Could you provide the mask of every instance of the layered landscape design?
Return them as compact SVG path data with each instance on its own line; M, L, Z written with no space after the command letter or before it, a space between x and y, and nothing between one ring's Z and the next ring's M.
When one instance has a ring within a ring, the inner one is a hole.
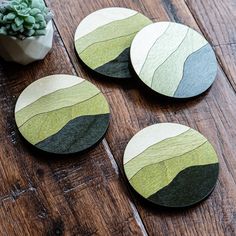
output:
M211 144L198 132L188 127L182 125L165 123L151 126L138 133L130 142L127 147L124 156L124 169L129 182L136 191L142 196L152 202L159 205L169 207L184 207L192 205L202 200L210 194L214 188L218 177L219 165L217 156Z
M90 147L99 141L103 136L108 128L109 120L109 107L105 98L98 88L89 82L78 77L66 75L56 75L43 78L35 82L25 89L18 99L15 110L15 119L20 132L27 141L42 150L53 153L60 154L68 154L82 151Z
M180 24L168 22L159 22L146 27L136 36L132 44L131 51L131 58L132 64L137 74L143 82L155 91L165 96L179 98L186 98L196 96L207 90L215 80L217 71L217 61L213 50L209 43L196 31L186 26ZM146 45L143 47L139 46L141 45Z
M105 8L95 12L86 17L78 26L75 36L75 48L81 60L90 68L103 75L118 78L127 78L131 77L129 68L130 50L131 43L137 32L147 25L153 23L147 17L133 10L124 8Z

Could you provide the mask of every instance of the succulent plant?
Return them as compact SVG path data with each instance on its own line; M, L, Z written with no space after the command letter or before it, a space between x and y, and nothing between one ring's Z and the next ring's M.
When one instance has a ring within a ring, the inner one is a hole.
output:
M0 5L0 35L5 35L14 36L20 39L23 39L27 37L36 36L41 36L46 34L47 23L52 19L53 15L51 11L47 8L42 0L4 0Z

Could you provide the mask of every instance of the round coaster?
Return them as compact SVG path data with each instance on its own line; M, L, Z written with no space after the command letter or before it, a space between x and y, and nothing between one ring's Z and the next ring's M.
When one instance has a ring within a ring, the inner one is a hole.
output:
M89 82L76 76L66 75L53 75L37 80L26 88L19 97L15 109L15 118L17 126L20 132L27 141L36 147L44 151L57 154L70 154L86 150L98 142L104 136L109 124L109 107L105 98L99 89Z
M82 20L77 29L75 35L75 48L81 60L91 69L105 76L116 78L129 78L131 75L129 70L130 48L131 43L135 35L144 27L153 22L143 15L133 10L125 8L118 8L114 7L112 8L105 8L92 13Z
M127 145L124 156L124 170L129 182L136 191L143 197L151 202L160 206L171 207L186 207L198 203L209 195L213 190L216 184L218 178L219 168L219 164L217 156L212 146L205 137L198 132L186 126L172 123L162 123L147 127L136 134Z
M153 90L165 96L176 98L187 98L196 96L207 90L215 80L217 72L217 63L214 51L210 45L202 35L187 26L181 24L169 22L158 22L150 25L141 30L134 39L131 48L131 61L134 69L139 78L148 86Z

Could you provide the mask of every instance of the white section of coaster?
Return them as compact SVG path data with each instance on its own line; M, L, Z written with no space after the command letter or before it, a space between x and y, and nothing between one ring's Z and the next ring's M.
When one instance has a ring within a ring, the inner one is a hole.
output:
M135 37L132 43L130 53L132 66L140 79L149 87L160 94L170 97L177 98L188 98L196 96L206 91L212 84L216 78L217 70L217 61L213 49L202 35L187 26L181 24L169 22L159 22L147 26L140 31Z

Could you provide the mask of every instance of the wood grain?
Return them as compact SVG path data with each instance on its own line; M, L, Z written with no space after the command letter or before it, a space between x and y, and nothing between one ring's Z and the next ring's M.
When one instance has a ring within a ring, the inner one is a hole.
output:
M108 142L115 157L121 167L121 162L124 148L131 137L140 129L155 122L166 121L171 121L186 124L199 130L208 137L217 149L221 159L221 171L220 180L215 191L209 200L203 203L197 208L188 210L183 214L166 212L152 209L147 207L145 203L136 202L142 218L150 235L155 235L157 231L161 236L175 231L175 235L182 235L203 234L207 232L220 235L231 234L236 230L231 222L236 220L234 218L235 206L234 199L236 195L234 190L229 192L230 186L235 184L234 181L235 175L233 166L235 166L234 156L232 151L236 148L228 141L235 135L233 129L229 134L228 129L235 124L233 102L235 98L234 92L230 86L227 79L221 69L219 68L218 78L216 82L208 93L194 100L181 103L166 101L149 93L149 91L143 91L143 87L135 80L121 84L113 83L108 84L94 77L95 81L103 90L106 94L112 106L113 123L107 136ZM78 73L82 73L87 78L92 77L92 74L85 75L87 71L78 63L71 41L70 35L73 37L74 30L81 19L92 11L99 8L110 6L115 3L108 1L86 1L86 5L82 0L77 5L71 0L65 10L70 9L70 13L73 18L69 20L71 23L70 27L63 27L67 21L63 15L69 16L60 10L64 1L56 2L52 2L48 1L48 4L55 9L56 15L55 21L59 28L60 33L74 65ZM153 1L138 1L134 2L126 1L116 1L115 5L122 6L131 7L136 10L140 10L145 14L153 19L162 20L172 20L184 23L200 31L196 22L189 10L184 1L158 1L154 3ZM224 141L220 138L224 136ZM90 6L89 10L86 6ZM222 214L225 216L223 220Z
M190 1L178 0L142 0L138 1L116 0L46 0L47 4L55 11L55 25L57 29L53 51L45 60L26 67L22 67L0 61L0 112L0 140L1 144L0 155L0 175L1 179L0 188L0 235L148 235L236 235L236 162L235 157L236 147L234 143L236 132L234 128L236 121L236 96L233 88L235 77L235 12L235 0L204 0ZM167 100L152 93L134 78L129 81L104 80L88 71L80 62L75 53L73 41L74 33L79 22L87 15L95 10L110 6L117 6L128 7L140 11L155 21L168 20L184 23L204 34L215 47L220 64L216 81L208 92L194 99L181 102ZM215 147L219 156L221 168L220 177L215 190L209 199L195 207L181 211L169 211L157 208L147 204L129 189L123 173L122 160L124 150L131 137L142 128L155 123L168 121L185 124L202 132ZM55 73L63 73L76 74L95 83L104 93L111 106L112 117L111 124L105 140L93 150L81 156L74 156L60 159L50 156L45 156L32 150L20 137L14 122L13 111L16 98L25 87L36 79Z
M219 61L224 71L227 75L235 90L236 88L236 33L235 35L236 27L235 23L236 19L236 1L232 0L221 1L221 0L208 1L200 0L196 1L192 0L186 0L187 5L194 16L199 26L203 33L210 41L215 48Z
M1 145L0 154L1 158L0 171L1 178L0 191L0 199L1 203L0 212L0 235L86 235L97 234L101 235L124 234L142 234L143 230L138 213L132 203L128 200L126 187L119 177L119 172L111 154L107 151L105 146L101 144L95 149L83 155L77 155L61 158L55 156L42 154L32 149L20 136L14 121L14 107L16 99L22 90L33 81L47 75L58 73L74 74L74 69L70 62L60 38L56 32L53 51L45 60L26 67L1 62L0 73L1 77L0 96L1 104L0 108L1 112L1 134L0 139Z

